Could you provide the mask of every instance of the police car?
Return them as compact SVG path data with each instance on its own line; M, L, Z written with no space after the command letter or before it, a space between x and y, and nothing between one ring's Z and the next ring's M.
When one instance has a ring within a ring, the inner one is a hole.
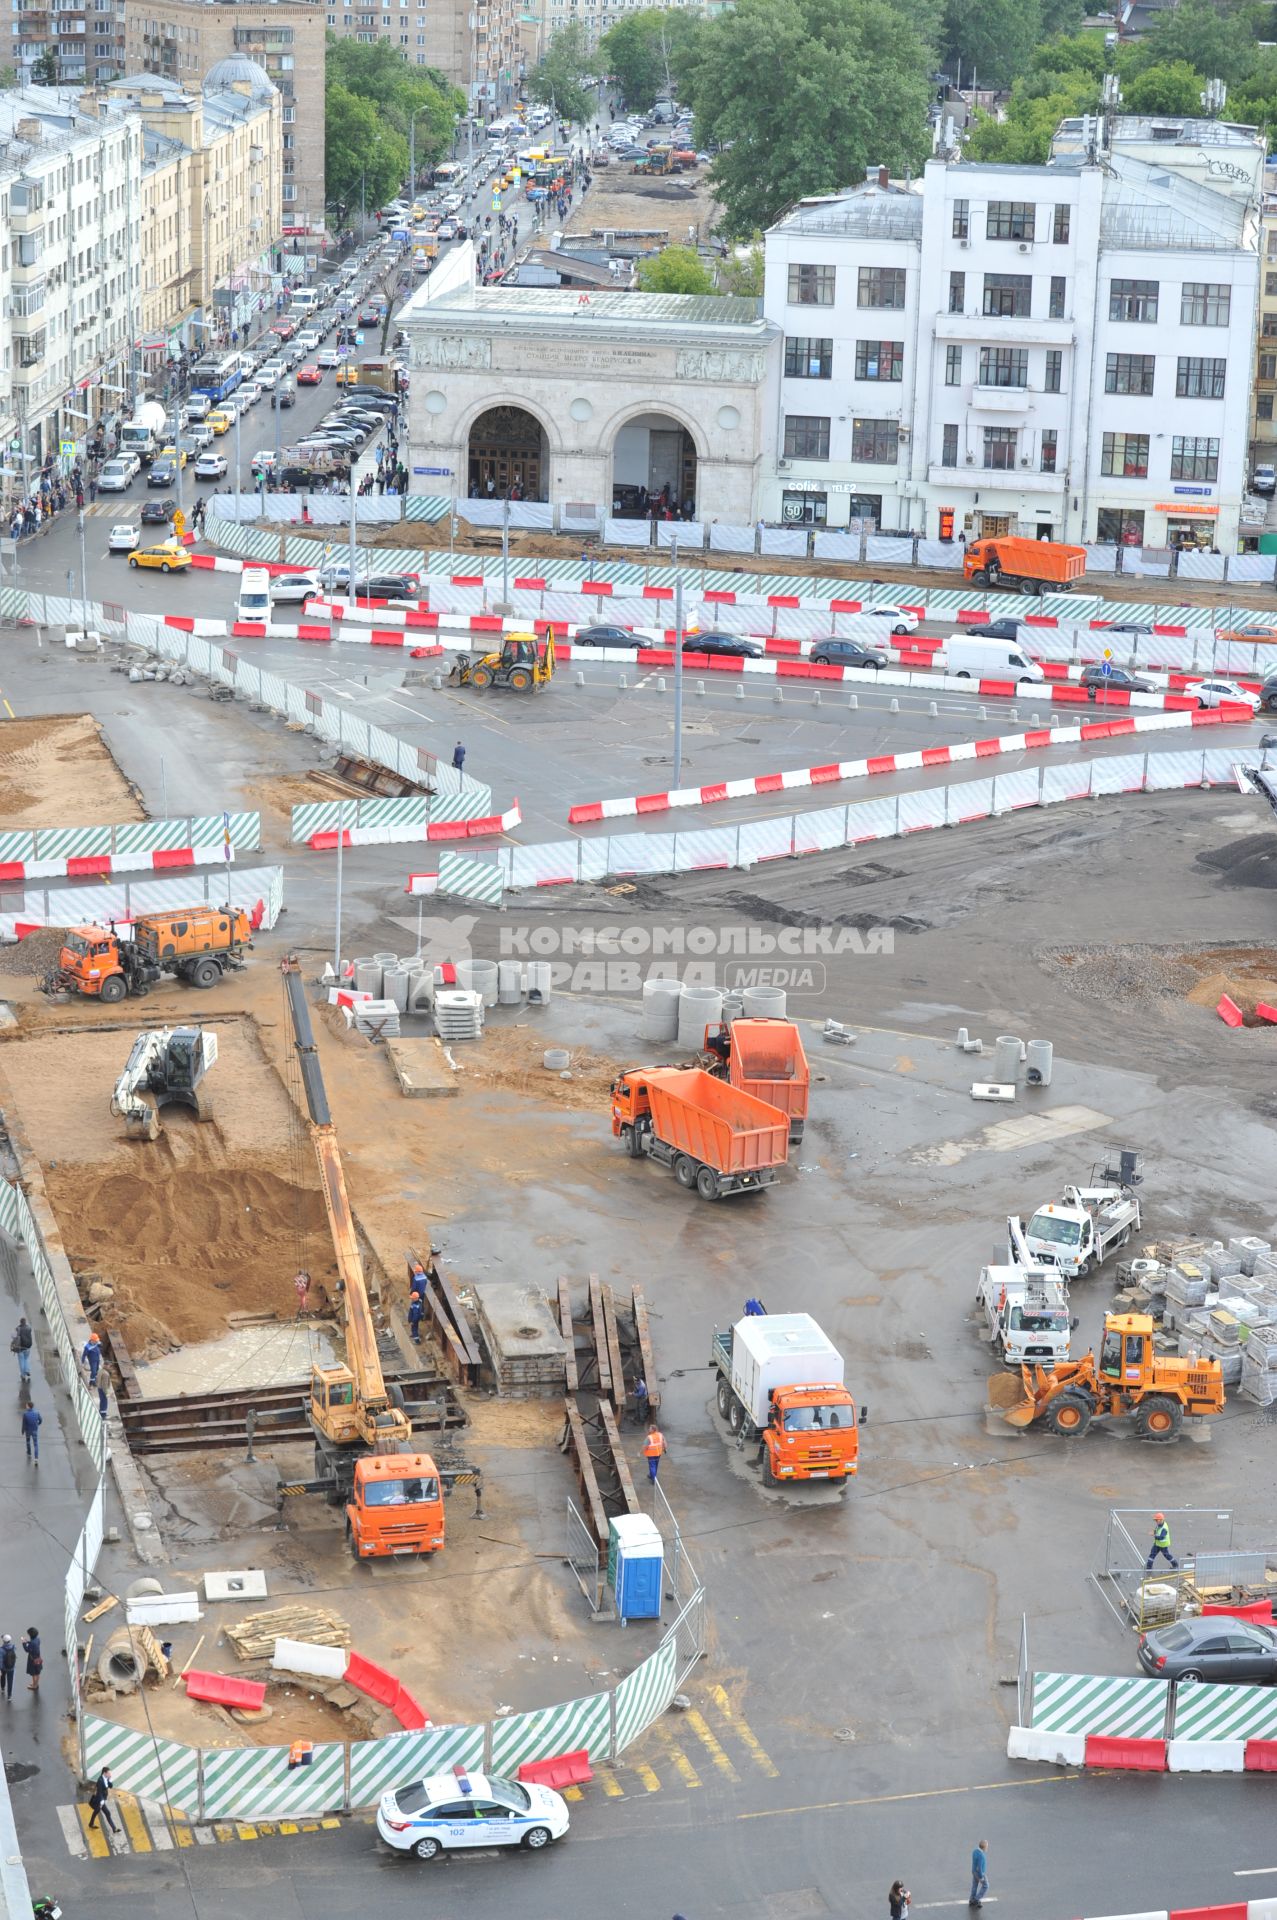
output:
M537 1784L467 1773L459 1766L453 1773L436 1776L384 1793L378 1807L376 1823L380 1837L388 1846L427 1861L445 1850L517 1845L535 1852L566 1833L569 1825L569 1809L559 1793Z

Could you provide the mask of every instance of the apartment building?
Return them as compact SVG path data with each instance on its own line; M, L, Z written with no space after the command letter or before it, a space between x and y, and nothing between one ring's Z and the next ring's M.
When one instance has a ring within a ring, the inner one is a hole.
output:
M325 130L324 89L325 9L316 0L154 0L126 0L125 47L128 74L154 73L175 81L188 92L198 94L209 71L224 59L242 57L263 68L281 96L283 152L282 201L285 231L322 230L325 214Z
M1277 399L1277 193L1270 189L1264 194L1261 212L1261 247L1262 259L1252 427L1252 463L1273 463L1277 458L1277 420L1274 416Z
M125 0L12 0L8 47L0 51L0 60L12 66L21 81L31 82L35 63L51 52L56 58L56 85L90 85L104 83L122 72L124 58Z
M765 313L786 335L763 507L766 516L837 525L859 517L941 538L1015 531L1065 540L1235 547L1248 451L1260 262L1259 198L1265 147L1254 129L1214 121L1126 119L1062 123L1046 166L1018 167L933 159L920 180L894 184L878 173L850 192L801 203L766 235Z

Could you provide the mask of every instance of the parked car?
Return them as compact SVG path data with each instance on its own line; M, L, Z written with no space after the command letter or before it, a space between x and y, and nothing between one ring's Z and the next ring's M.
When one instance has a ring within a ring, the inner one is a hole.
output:
M269 590L272 602L287 604L299 604L321 594L323 590L319 574L316 570L284 574L273 578Z
M1088 689L1093 699L1096 693L1104 691L1141 692L1147 693L1156 691L1154 682L1149 679L1108 663L1093 663L1084 667L1079 684Z
M129 554L129 566L135 568L152 568L167 573L189 569L191 565L191 554L184 548L172 540L150 548L138 548Z
M140 463L136 456L125 454L110 459L104 463L98 478L99 492L124 492L140 471Z
M684 639L684 653L753 658L762 658L765 649L759 642L734 634L709 630L701 633L686 633Z
M593 625L581 628L571 637L570 646L625 647L637 648L652 644L647 637L625 628L613 625Z
M137 524L120 523L113 526L110 530L107 543L108 552L113 553L123 552L129 553L137 547L140 535Z
M813 664L827 664L847 667L880 670L888 664L885 657L879 652L858 642L844 639L832 638L814 644L809 658Z
M1277 469L1271 464L1261 464L1254 467L1251 484L1253 492L1263 495L1273 495L1277 490Z
M1145 1673L1165 1680L1240 1683L1277 1681L1277 1634L1267 1625L1223 1615L1184 1619L1139 1636L1138 1660Z
M517 1846L534 1853L568 1832L569 1810L560 1793L535 1783L457 1772L436 1776L383 1794L376 1817L378 1835L389 1847L427 1861L445 1850L476 1847Z
M1277 626L1261 621L1253 621L1244 626L1217 630L1217 639L1221 641L1249 644L1267 644L1277 641Z
M184 435L184 439L188 441L197 454L202 452L210 446L214 437L211 429L202 423L189 426Z
M194 475L197 480L216 481L225 477L228 471L228 461L219 454L209 452L201 455L194 468Z
M1218 708L1225 705L1249 706L1252 712L1258 710L1261 696L1244 688L1236 681L1219 678L1210 678L1202 681L1189 690L1195 695L1201 708Z
M281 380L272 400L272 404L275 409L289 409L296 405L296 383L291 377L286 377Z
M1266 711L1277 711L1277 671L1268 675L1262 683L1259 692L1259 701L1260 709Z
M266 391L273 391L284 369L273 361L268 361L258 368L255 376L258 385Z
M140 519L143 524L152 525L168 524L176 510L176 502L171 496L160 499L148 499L143 502L140 511Z
M993 638L1014 641L1018 639L1020 622L1016 619L1003 617L992 620L986 623L970 626L964 630L971 636Z

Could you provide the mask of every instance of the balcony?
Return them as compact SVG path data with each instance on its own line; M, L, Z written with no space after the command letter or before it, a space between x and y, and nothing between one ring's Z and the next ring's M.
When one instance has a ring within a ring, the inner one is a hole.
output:
M976 344L1070 346L1075 338L1073 324L1070 320L996 315L939 313L935 321L935 336L938 341Z
M1030 389L1023 387L988 384L977 381L968 388L968 406L976 411L1001 415L1026 415L1032 409L1033 399Z
M987 469L977 464L968 464L963 455L960 464L951 468L932 463L928 469L928 484L942 488L960 486L984 493L1010 494L1061 495L1066 491L1066 476L1064 472L1040 473L1033 466L1017 464L1013 470ZM978 453L972 460L978 462Z
M14 352L20 367L31 367L37 365L45 356L47 345L47 331L43 328L27 333L13 333Z

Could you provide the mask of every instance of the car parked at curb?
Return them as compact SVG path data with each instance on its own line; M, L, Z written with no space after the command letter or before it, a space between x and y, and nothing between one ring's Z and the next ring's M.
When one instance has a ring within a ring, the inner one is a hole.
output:
M1183 1619L1141 1635L1138 1648L1139 1665L1151 1677L1182 1682L1271 1683L1277 1680L1277 1634L1270 1626L1225 1615Z
M1196 698L1200 708L1215 709L1228 705L1247 706L1254 712L1260 707L1260 695L1243 688L1237 681L1221 678L1209 678L1201 681L1189 690Z
M1157 691L1152 680L1107 663L1092 663L1084 667L1078 683L1088 690L1093 699L1098 692L1152 692Z

